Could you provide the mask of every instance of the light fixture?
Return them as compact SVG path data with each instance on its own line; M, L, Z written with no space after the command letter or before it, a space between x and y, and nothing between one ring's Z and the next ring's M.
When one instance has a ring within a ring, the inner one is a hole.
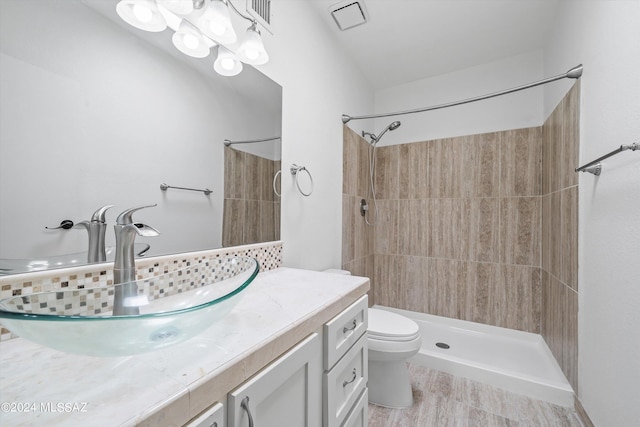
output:
M203 58L209 55L211 48L218 45L217 56L214 65L215 71L224 76L233 76L241 72L243 67L242 62L252 65L262 65L270 60L262 40L257 21L239 11L230 0L120 0L116 7L117 14L126 22L139 29L154 32L160 32L169 27L175 32L172 36L172 41L176 48L186 55L197 58ZM238 40L230 19L229 8L238 15L251 23L239 45L235 44Z
M121 0L116 6L116 10L119 16L127 23L141 30L153 32L160 32L166 29L167 25L166 21L159 11L155 0Z
M260 33L257 27L257 22L254 21L251 26L247 30L243 40L238 50L237 55L242 62L252 65L261 65L267 63L269 59L268 55L264 47Z
M193 0L156 0L158 5L164 7L168 10L176 14L183 15L187 15L191 13L194 9L194 5Z
M243 67L241 62L237 59L233 53L223 46L219 44L218 49L218 54L216 59L214 63L214 70L219 74L225 76L234 76L240 73Z
M189 56L197 58L203 58L209 55L210 49L208 44L200 31L188 21L183 19L180 24L179 29L172 35L172 41L175 47L183 53Z
M211 0L204 13L198 20L198 25L204 34L220 44L228 44L235 43L237 39L236 34L232 26L227 4L222 0Z

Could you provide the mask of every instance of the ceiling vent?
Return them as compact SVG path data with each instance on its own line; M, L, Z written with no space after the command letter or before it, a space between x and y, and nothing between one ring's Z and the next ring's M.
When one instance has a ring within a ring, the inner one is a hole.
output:
M362 0L355 1L353 0L344 0L329 7L330 13L340 30L343 31L366 23L368 21L366 8Z
M257 20L259 24L273 34L271 27L271 20L272 12L271 10L272 0L247 0L246 5L247 13L252 17Z

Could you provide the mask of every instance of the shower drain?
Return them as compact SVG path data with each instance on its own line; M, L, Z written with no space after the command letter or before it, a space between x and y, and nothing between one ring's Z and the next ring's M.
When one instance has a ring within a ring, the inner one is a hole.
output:
M451 347L447 344L442 342L438 342L435 345L439 348L444 349L448 349Z

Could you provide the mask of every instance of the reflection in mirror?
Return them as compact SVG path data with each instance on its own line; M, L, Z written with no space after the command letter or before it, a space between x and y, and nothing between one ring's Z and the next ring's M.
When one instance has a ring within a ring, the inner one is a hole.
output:
M250 66L245 66L241 74L233 77L221 77L213 71L213 58L197 59L183 55L171 44L171 32L147 34L124 23L115 13L116 0L67 0L63 1L1 0L0 5L0 259L39 261L48 269L61 255L70 254L80 264L88 250L88 232L77 227L52 229L66 219L76 224L89 219L100 206L115 205L106 214L105 247L115 247L113 224L118 213L135 206L158 204L155 208L136 213L135 220L157 228L161 235L152 239L139 238L139 243L150 246L145 256L204 250L235 244L279 239L279 198L264 193L263 180L270 188L280 157L280 140L225 148L224 139L252 139L281 134L281 87ZM244 206L242 211L234 210L224 223L236 233L223 231L223 215L231 203ZM177 190L161 191L160 185L213 190L209 193ZM229 153L243 161L225 171ZM0 274L18 273L16 265ZM225 176L233 176L236 181L225 182ZM228 186L237 192L224 195ZM236 191L239 186L250 191Z

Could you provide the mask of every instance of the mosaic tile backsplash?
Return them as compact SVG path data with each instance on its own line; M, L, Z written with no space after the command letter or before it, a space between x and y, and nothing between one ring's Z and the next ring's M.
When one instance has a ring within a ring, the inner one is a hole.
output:
M150 258L137 260L137 280L147 281L152 290L151 295L173 294L199 286L205 280L222 280L233 272L219 269L227 258L236 256L255 258L259 263L261 272L278 268L282 263L282 241L266 243ZM77 289L103 288L113 285L112 264L100 264L91 266L78 267L28 274L0 277L0 299L16 296L29 296L36 293L60 290L58 294L52 294L53 301L38 301L38 312L42 313L41 308L47 309L62 304L70 314L93 313L97 314L111 311L112 293L99 291L94 292L90 301L73 299L74 292L61 292ZM185 276L175 281L163 281L161 285L153 281L154 277L176 270L183 272ZM2 326L0 341L5 341L18 337ZM34 302L31 298L25 301Z

